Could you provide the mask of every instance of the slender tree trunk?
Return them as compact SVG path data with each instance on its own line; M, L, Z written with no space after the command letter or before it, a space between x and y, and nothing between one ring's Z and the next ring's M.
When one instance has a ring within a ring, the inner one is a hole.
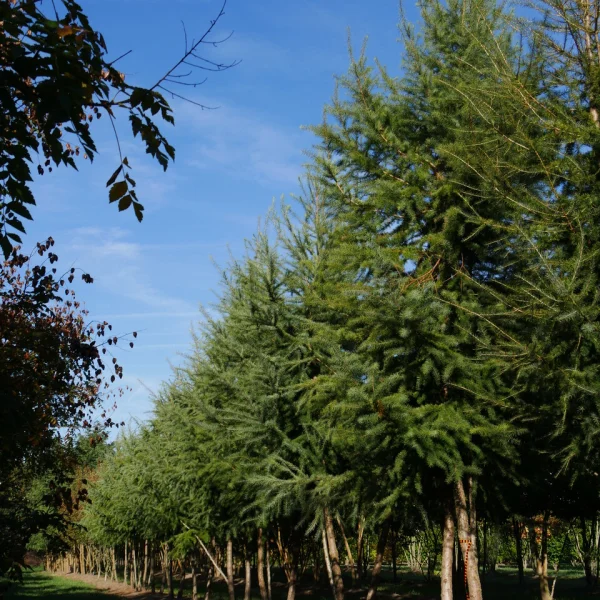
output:
M171 600L174 598L174 590L173 567L173 562L170 558L168 561L167 579L168 589L168 598Z
M441 600L453 600L453 585L455 528L454 518L450 507L446 504L442 530L442 545L441 568L440 578L441 582Z
M213 578L214 569L213 565L209 561L207 575L207 580L205 593L204 600L210 600L211 592L211 586Z
M595 519L596 526L594 530L594 538L596 541L596 577L594 581L594 585L597 586L598 584L598 579L600 576L600 523L598 523L598 516L599 515L595 514L596 520Z
M147 582L149 562L149 547L148 540L145 540L144 545L144 562L143 573L141 583L141 585L145 587Z
M582 535L582 550L584 571L587 585L589 586L593 583L592 560L592 540L593 532L588 538L587 531L587 525L585 519L582 515L580 518L580 524Z
M519 584L522 585L524 584L524 566L523 561L522 538L522 530L520 522L515 518L513 518L513 528L515 540L517 563L519 579Z
M111 580L117 581L117 570L116 561L115 548L111 546L111 562L112 566L111 573Z
M548 527L549 513L546 512L543 519L541 537L541 545L540 552L538 556L536 572L539 580L540 598L542 600L552 600L552 595L549 588L548 567L548 553L547 549L548 535Z
M377 544L375 560L372 573L370 588L367 594L367 600L374 600L379 582L388 535L390 524L390 519L388 518L382 525Z
M335 588L331 566L331 562L330 560L326 534L324 527L322 533L322 539L324 559L331 589L333 597L335 598Z
M152 542L149 542L149 565L147 577L145 584L147 588L151 588L154 594L154 574L155 552L155 548Z
M137 568L136 545L134 541L131 548L132 566L131 581L131 585L137 592L137 585L138 577Z
M271 576L271 558L270 543L267 537L266 544L266 566L267 584L267 588L268 600L272 600Z
M357 571L356 566L350 547L348 540L345 534L345 530L342 522L339 516L337 516L337 521L341 531L349 564L351 568L352 577L353 583L356 583L357 577Z
M168 551L168 547L165 543L161 548L161 579L160 594L164 596L164 591L166 586L167 576L167 565Z
M177 597L179 599L183 598L183 594L185 583L185 566L183 562L180 562L181 571L180 582Z
M488 540L487 523L484 519L483 528L483 552L482 571L484 576L487 572L488 564Z
M124 583L127 584L128 582L128 540L125 540L124 553Z
M330 560L335 589L335 600L344 600L344 587L338 551L332 517L326 507L324 511L325 527Z
M364 544L364 521L362 517L360 517L358 522L357 531L357 558L356 562L357 566L357 572L359 581L362 581L364 574L363 566Z
M192 600L198 600L197 574L196 569L196 564L195 561L192 565L191 577L192 583Z
M244 596L244 600L250 600L251 594L251 563L250 556L248 552L246 552L245 561L245 581Z
M392 559L393 583L397 583L397 533L395 528L393 528L392 531L391 549Z
M229 600L235 600L234 576L233 567L233 541L230 537L227 541L227 584L228 590Z
M454 486L455 510L456 508L459 537L459 543L463 554L470 600L483 600L481 584L479 574L477 547L476 512L474 494L474 482L472 478L468 479L468 487L466 491L463 483L460 479Z
M85 567L84 545L80 544L79 552L80 556L79 555L80 567L80 572L83 576L84 575L86 574L85 569Z
M288 570L288 583L287 600L295 600L297 579L297 568L294 560Z
M257 576L261 600L268 600L268 593L266 584L264 571L265 567L264 562L264 547L263 532L262 528L258 528L257 545Z

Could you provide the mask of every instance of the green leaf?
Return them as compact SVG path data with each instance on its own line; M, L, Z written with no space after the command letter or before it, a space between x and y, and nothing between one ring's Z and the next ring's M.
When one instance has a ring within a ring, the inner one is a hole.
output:
M6 220L6 224L11 227L23 233L26 233L26 231L20 220L19 220L15 218L11 218Z
M17 243L22 244L22 239L18 234L14 233L6 233L7 237Z
M7 205L7 209L20 216L24 218L29 220L33 220L32 216L26 206L21 203L16 201L12 201Z
M113 202L117 200L126 194L128 189L127 182L125 181L119 181L112 186L109 193L109 202Z
M5 258L8 258L12 250L12 245L8 238L4 235L0 235L0 248L1 248Z
M118 205L118 209L119 211L123 211L129 208L131 205L133 201L131 195L127 194L120 199Z
M148 92L145 88L136 87L133 91L130 96L130 103L132 109L138 106L146 96Z
M114 183L117 177L122 170L123 168L123 164L121 164L110 177L106 184L106 187L108 187Z
M134 203L134 208L135 216L140 223L143 219L143 213L144 207L139 202L135 202L137 203Z

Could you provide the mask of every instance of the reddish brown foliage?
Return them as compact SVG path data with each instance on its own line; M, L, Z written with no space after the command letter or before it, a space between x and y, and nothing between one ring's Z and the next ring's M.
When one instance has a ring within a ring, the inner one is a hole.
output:
M28 455L32 450L41 449L48 445L58 428L92 427L94 411L101 401L101 391L109 387L104 378L106 368L112 369L111 379L122 378L122 368L115 359L108 366L102 359L108 335L112 346L118 339L111 333L112 327L107 323L90 323L86 321L88 314L75 299L75 292L68 287L76 276L75 268L58 277L56 266L57 257L51 250L55 242L50 238L43 244L38 244L36 253L30 257L15 249L0 270L0 455L4 460L4 468ZM92 278L84 273L80 278L87 283L92 283ZM33 258L36 254L40 257L37 264L33 264ZM113 425L109 417L103 425Z

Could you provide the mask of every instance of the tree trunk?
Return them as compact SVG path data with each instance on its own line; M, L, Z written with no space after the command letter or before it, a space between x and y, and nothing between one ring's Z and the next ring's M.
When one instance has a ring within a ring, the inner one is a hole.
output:
M338 515L337 521L341 531L349 564L351 568L352 578L354 585L358 578L356 566L349 544L348 540L346 536L342 521Z
M192 600L198 600L197 574L196 569L196 564L195 561L192 565L191 577L192 583Z
M168 561L167 579L168 589L168 598L171 600L174 598L174 591L173 568L173 562L170 558Z
M335 589L335 600L344 600L344 587L341 568L339 560L339 555L335 535L332 518L327 508L325 508L324 511L325 526L329 556L331 563L331 567Z
M116 560L115 549L113 546L111 549L111 556L112 568L111 579L115 581L117 581L117 571Z
M246 551L245 562L245 581L244 596L244 600L250 600L251 594L251 566L250 555Z
M388 518L383 522L377 544L376 555L372 573L370 588L367 594L367 600L374 600L379 582L388 535L390 524L390 519Z
M144 545L144 563L142 579L141 584L142 586L146 587L147 580L148 576L149 558L149 547L148 540L145 540Z
M519 578L519 584L522 585L524 584L524 566L523 562L522 539L522 530L520 522L515 518L513 518L513 528L515 539L518 572Z
M228 590L229 600L235 600L234 578L233 561L233 542L230 537L227 541L227 570L226 568L227 576L227 584Z
M149 570L147 579L146 583L146 587L150 587L152 592L155 593L154 573L155 555L155 549L154 545L150 542L149 555L150 553L149 560Z
M397 533L394 527L392 530L391 550L392 558L392 562L393 582L396 583L397 581Z
M297 573L299 550L299 544L294 534L290 535L285 543L282 536L281 527L277 528L277 537L276 542L278 547L280 558L280 564L286 576L288 584L288 591L287 596L289 600L293 600L295 598L297 578Z
M207 575L207 580L205 593L204 600L210 600L211 592L211 586L213 578L214 569L213 565L209 561Z
M590 536L587 535L587 525L585 519L582 515L580 518L580 525L582 533L582 542L581 546L583 563L585 576L587 585L591 586L594 580L592 566L593 551L592 549L594 528L592 523L592 531Z
M475 484L471 476L468 480L468 487L466 492L462 480L455 483L454 488L455 510L456 510L459 536L459 542L464 558L464 565L470 600L483 600L481 584L479 574L477 550L476 507L475 508L474 489Z
M333 597L335 598L335 589L332 572L331 565L327 543L327 539L325 530L323 527L322 534L322 539L324 559L331 589Z
M179 599L183 598L183 594L185 583L185 566L183 562L180 562L181 571L180 582L177 597Z
M128 582L128 540L125 540L124 553L124 583L127 584Z
M364 576L363 564L364 544L364 524L363 519L364 518L360 517L358 522L357 531L357 557L356 561L357 569L357 574L360 582Z
M268 593L266 584L264 571L265 567L264 562L264 547L263 532L262 528L258 528L257 547L257 574L259 589L261 597L261 600L268 600Z
M161 548L161 579L160 594L164 596L165 585L166 587L167 573L167 567L168 547L165 543Z
M267 537L266 544L266 564L267 586L267 590L268 600L272 600L271 585L271 560L270 543Z
M131 585L137 592L137 584L138 576L137 569L136 550L136 546L134 542L131 549L132 564L131 581Z
M488 539L487 524L484 519L483 528L483 552L482 571L484 575L487 573L489 556L488 558Z
M454 560L454 550L455 528L454 519L450 507L446 504L442 532L442 545L441 568L440 578L441 582L441 600L453 600L453 582Z
M548 568L548 554L547 550L548 532L548 525L549 513L546 512L543 519L541 537L541 548L538 556L536 572L539 580L540 598L542 600L552 600L552 596L549 589Z
M288 583L287 600L295 600L296 591L297 575L297 570L296 565L294 560L290 566L288 572Z

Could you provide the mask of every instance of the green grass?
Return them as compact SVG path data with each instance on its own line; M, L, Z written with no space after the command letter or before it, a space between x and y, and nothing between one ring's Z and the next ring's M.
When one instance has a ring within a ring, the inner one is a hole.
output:
M15 585L6 593L5 600L43 599L48 600L118 600L115 596L100 592L94 587L67 577L56 577L39 570L25 573L23 585ZM537 600L539 596L538 582L529 573L523 586L519 585L516 569L503 568L494 574L488 574L482 579L485 600ZM391 580L391 573L385 568L380 589L384 600L394 594L396 599L409 600L414 598L429 599L439 598L439 580L435 579L429 582L419 575L403 571L399 572L399 581L394 584ZM590 590L586 586L580 570L565 570L560 572L556 588L555 600L600 600L600 589ZM307 590L306 585L311 583L307 580L298 598L304 597L313 600L332 600L328 586ZM227 595L225 584L213 585L213 600L226 600ZM277 583L273 590L273 600L285 600L286 588L282 581ZM362 600L366 594L365 588L348 593L348 600ZM239 598L243 596L243 585L238 585L235 595ZM186 588L184 597L189 600L191 593L189 581ZM252 599L259 599L258 590L253 589ZM352 588L349 576L345 582L347 589ZM204 594L203 586L199 586L200 596ZM464 596L459 592L455 597L459 600Z
M483 576L482 583L485 600L539 600L539 581L533 577L530 570L526 573L524 585L520 585L518 581L518 574L516 569L503 567L498 569L496 573ZM397 583L392 583L392 576L389 569L384 569L383 580L379 588L381 592L389 597L392 593L403 599L420 598L434 599L439 597L439 578L434 578L429 583L419 574L411 573L404 569L400 570ZM591 589L587 587L581 569L564 569L559 572L555 595L555 600L600 600L600 589ZM454 600L464 600L463 586L459 584ZM355 598L361 600L366 596L363 592ZM348 579L347 586L351 585Z
M116 597L102 593L90 585L66 578L53 576L41 571L33 571L24 574L24 583L12 585L9 589L5 596L5 600L20 600L42 598L46 600L116 600Z

